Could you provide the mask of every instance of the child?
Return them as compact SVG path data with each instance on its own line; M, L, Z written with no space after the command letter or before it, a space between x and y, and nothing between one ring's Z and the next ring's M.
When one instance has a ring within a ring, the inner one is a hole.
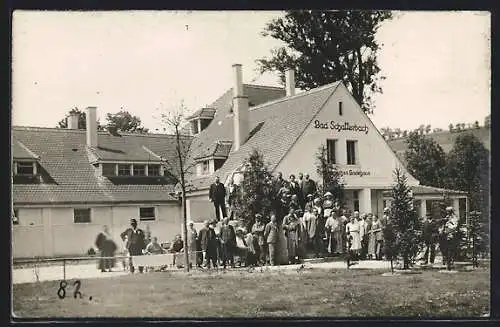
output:
M121 254L122 256L121 262L122 262L123 269L125 272L129 271L129 265L130 255L127 248L128 238L125 234L122 245L123 246L123 250ZM128 258L125 258L126 257Z

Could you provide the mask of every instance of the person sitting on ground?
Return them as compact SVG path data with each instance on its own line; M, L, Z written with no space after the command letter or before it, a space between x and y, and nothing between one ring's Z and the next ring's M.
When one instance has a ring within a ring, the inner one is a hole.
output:
M145 250L147 255L156 255L165 253L165 251L158 242L158 241L157 237L152 237L151 242L147 245ZM147 267L148 272L149 271L155 271L154 267ZM159 268L162 270L166 268L167 267L163 266Z

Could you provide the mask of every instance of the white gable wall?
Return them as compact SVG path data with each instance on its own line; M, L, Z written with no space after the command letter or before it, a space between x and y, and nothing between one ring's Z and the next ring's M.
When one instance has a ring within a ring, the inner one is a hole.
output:
M345 186L350 189L383 188L391 186L394 182L393 170L397 167L401 167L408 178L409 185L419 185L418 181L410 175L370 120L363 112L345 86L340 84L329 100L305 130L301 136L277 166L275 170L283 173L284 177L288 178L289 174L301 172L310 174L311 178L319 180L316 170L315 162L316 154L320 145L325 144L327 139L337 139L336 157L339 169L343 171L360 171L370 174L365 176L353 175L344 175ZM346 140L357 140L356 157L357 165L347 165ZM368 132L344 130L338 131L331 128L332 121L343 125L347 121L349 125L368 126ZM339 115L339 102L342 102L342 116ZM328 128L315 128L318 122Z

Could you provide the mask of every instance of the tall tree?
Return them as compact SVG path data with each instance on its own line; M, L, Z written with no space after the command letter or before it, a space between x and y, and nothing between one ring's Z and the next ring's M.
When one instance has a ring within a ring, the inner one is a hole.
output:
M190 143L190 139L185 137L182 133L181 129L184 123L184 116L187 110L182 102L178 107L171 111L159 114L161 121L164 125L164 130L172 130L175 136L176 151L173 158L164 158L165 162L169 167L169 172L177 181L177 185L180 190L180 198L182 207L183 225L183 236L185 248L188 248L187 221L186 191L192 190L192 186L188 184L186 176L192 167L187 161ZM189 265L189 252L184 250L185 266L185 270L188 272L190 268ZM169 159L174 161L172 163Z
M115 114L107 113L106 118L108 127L116 128L116 130L127 132L147 133L148 129L141 126L141 119L125 110L121 110Z
M255 215L258 213L262 214L264 217L268 217L272 209L272 185L268 182L273 178L264 161L263 155L255 148L243 162L243 178L241 185L239 215L247 230L250 230L254 222Z
M343 202L344 186L342 181L342 177L339 171L332 165L328 159L328 150L325 145L321 145L318 149L316 156L316 170L318 174L321 178L321 183L322 184L318 185L321 195L327 192L332 192L333 197L341 203Z
M294 68L296 73L296 87L306 90L337 81L343 81L365 112L373 111L372 94L381 91L378 81L384 77L379 76L380 69L377 62L377 52L380 47L375 38L375 34L383 21L392 18L392 13L388 11L359 11L353 10L335 11L300 10L302 11L289 11L282 17L274 19L267 24L262 34L282 41L287 45L271 50L271 58L257 59L261 72L272 71L282 72L281 78L284 83L284 71L288 68Z
M390 209L391 215L389 225L392 230L394 237L393 243L391 247L396 254L403 259L403 269L409 269L420 249L421 245L421 221L416 211L413 206L413 199L410 188L407 184L407 176L398 168L394 171L395 183L391 191L391 205Z
M421 184L431 186L440 187L444 186L446 174L446 156L443 150L439 144L431 138L414 132L407 137L406 142L408 147L405 152L405 159L407 163L407 167L409 171Z

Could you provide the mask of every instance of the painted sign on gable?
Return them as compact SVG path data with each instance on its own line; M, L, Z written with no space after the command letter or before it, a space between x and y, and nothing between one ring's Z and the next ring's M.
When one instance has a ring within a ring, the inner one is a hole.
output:
M363 133L367 134L369 129L367 125L359 125L355 123L344 122L342 123L336 122L332 120L328 122L318 120L314 120L314 128L319 129L329 129L334 130L338 132L344 131L365 132Z

